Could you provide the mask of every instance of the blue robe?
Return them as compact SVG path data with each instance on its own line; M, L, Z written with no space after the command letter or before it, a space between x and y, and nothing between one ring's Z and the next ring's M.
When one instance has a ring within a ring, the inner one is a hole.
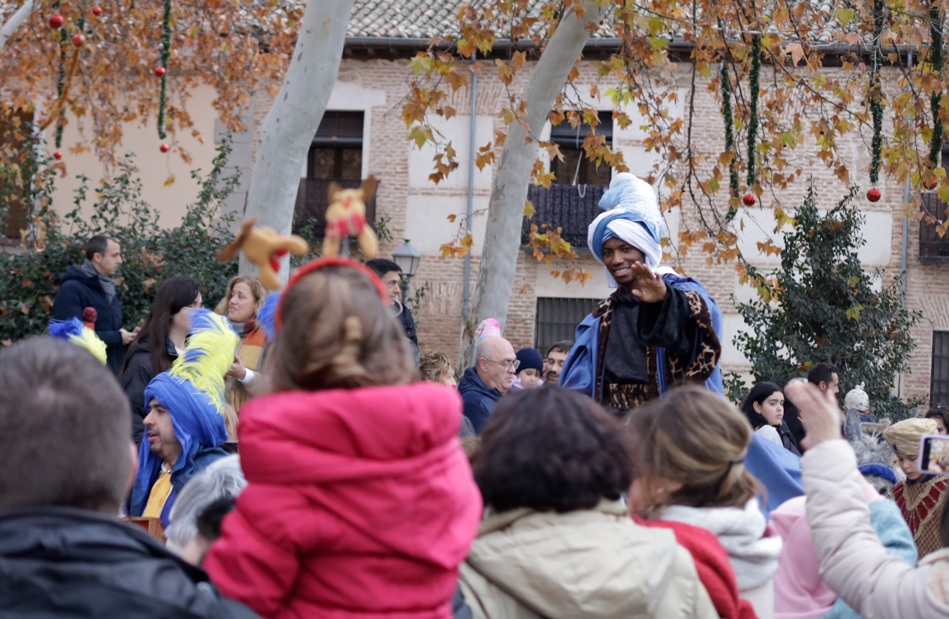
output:
M801 478L800 459L782 447L765 440L753 433L745 464L748 469L767 489L767 500L764 510L766 515L784 501L804 493ZM599 356L599 337L601 318L590 314L581 322L576 331L575 343L566 360L559 381L560 386L587 394L590 398L598 399L596 369ZM702 297L709 311L712 325L717 335L722 333L721 313L716 303L701 284L693 279L667 273L663 279L667 286L679 291L695 291ZM665 383L665 352L662 347L656 347L659 389L661 395L668 389ZM717 366L706 381L706 387L724 396L721 369Z

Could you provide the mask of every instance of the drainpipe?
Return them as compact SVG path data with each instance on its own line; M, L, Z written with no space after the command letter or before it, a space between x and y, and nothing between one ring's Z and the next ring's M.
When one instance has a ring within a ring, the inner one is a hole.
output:
M477 71L472 70L470 86L470 120L468 176L467 199L465 225L466 233L471 234L472 226L471 221L473 214L473 209L476 141L478 75ZM469 250L464 259L464 273L463 302L462 315L466 322L470 312L470 295L471 256ZM472 54L472 69L476 58L476 54Z
M900 303L902 308L906 309L908 254L908 244L909 222L908 215L904 212L902 227L901 260L900 279ZM909 204L911 190L909 176L904 182L903 195L903 204ZM903 372L900 372L899 378L897 384L897 397L902 397L902 384ZM912 51L908 51L906 64L908 71L911 67L912 63Z

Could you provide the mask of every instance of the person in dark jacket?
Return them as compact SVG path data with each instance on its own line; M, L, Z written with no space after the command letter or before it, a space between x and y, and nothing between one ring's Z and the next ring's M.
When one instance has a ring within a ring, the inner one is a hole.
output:
M24 619L53 617L72 619L107 617L135 617L139 619L215 617L242 619L256 616L245 607L222 597L202 570L186 564L138 528L120 521L115 517L130 487L136 458L131 447L129 405L113 376L84 349L64 341L38 337L25 340L0 351L0 465L0 616Z
M392 308L400 322L406 336L410 341L416 366L419 362L419 348L414 318L408 308L402 303L403 295L401 280L402 269L395 261L379 258L375 258L365 263L380 279L389 296Z
M472 423L476 432L480 433L496 401L511 389L515 373L519 365L513 347L509 341L496 335L480 340L477 344L475 365L466 370L458 384L458 388L462 395L464 407L464 414Z
M183 275L176 275L163 282L158 291L150 312L144 322L138 335L132 343L125 359L119 379L132 408L132 435L136 445L140 444L144 433L143 421L147 413L143 394L149 382L158 374L171 368L173 362L184 348L190 326L189 311L202 305L201 285L193 278Z
M123 262L119 243L107 235L96 235L88 241L85 248L86 261L81 265L69 267L61 280L61 285L53 304L52 318L56 320L82 319L87 308L94 308L96 313L94 330L107 346L107 366L117 375L121 369L127 346L138 333L138 329L127 331L122 327L122 310L116 289L116 283L112 278Z

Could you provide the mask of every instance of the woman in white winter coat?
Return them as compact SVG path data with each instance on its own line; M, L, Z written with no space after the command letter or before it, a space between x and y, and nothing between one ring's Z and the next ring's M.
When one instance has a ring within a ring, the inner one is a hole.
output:
M461 569L461 589L475 619L551 619L714 618L718 616L687 552L677 544L673 532L640 527L630 519L620 496L630 485L630 459L621 426L586 396L555 387L525 390L499 400L483 430L481 450L474 464L474 475L489 511Z
M863 498L862 481L852 447L841 437L839 408L814 386L807 384L787 385L785 393L798 407L807 432L805 443L807 450L802 459L802 474L807 497L807 512L824 582L866 619L902 617L926 618L949 617L949 549L945 548L927 555L915 569L887 552L871 526L868 507Z
M634 444L634 479L630 493L630 509L636 515L651 521L671 521L685 523L712 532L726 551L742 598L750 602L759 618L768 619L774 614L773 578L777 570L782 546L781 538L768 529L766 519L758 504L759 484L744 467L744 459L751 437L752 430L745 418L736 408L715 392L695 386L685 386L673 390L660 400L655 400L637 410L630 416L629 426Z

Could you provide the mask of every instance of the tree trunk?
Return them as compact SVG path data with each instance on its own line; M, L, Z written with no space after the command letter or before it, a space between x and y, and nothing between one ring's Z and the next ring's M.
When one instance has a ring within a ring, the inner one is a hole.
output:
M251 178L245 210L246 217L257 216L259 225L269 226L281 234L290 234L300 176L309 149L323 116L339 71L348 24L355 0L310 0L307 5L285 81L263 123L257 155ZM256 269L241 257L240 273L252 273ZM282 258L281 277L286 278L288 261L286 257Z
M5 44L14 31L27 19L34 9L34 4L33 0L27 0L0 28L0 51L5 45Z
M520 248L521 225L530 177L539 148L536 136L540 135L550 110L589 38L589 34L603 16L607 6L598 6L595 1L587 1L583 3L585 14L579 19L572 8L563 16L537 64L522 95L526 103L526 122L533 137L528 142L522 125L516 121L510 125L494 180L489 205L486 235L478 278L476 302L466 324L463 338L465 368L473 362L473 336L478 324L485 318L495 318L505 325Z

